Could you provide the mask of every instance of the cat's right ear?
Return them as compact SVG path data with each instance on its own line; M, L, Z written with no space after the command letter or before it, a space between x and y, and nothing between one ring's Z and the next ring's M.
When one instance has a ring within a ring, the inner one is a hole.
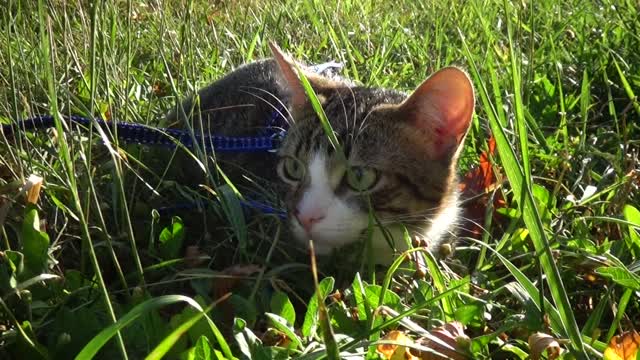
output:
M461 69L454 67L447 67L435 73L420 85L400 106L403 117L412 125L411 137L435 159L451 159L458 151L469 129L475 105L475 96L472 82L467 74Z
M273 42L269 42L269 46L276 61L281 74L290 92L292 109L300 109L307 105L307 96L298 75L295 64L292 59L281 51L278 45Z
M320 101L323 102L324 96L327 92L340 87L344 87L344 85L313 73L306 70L304 66L298 64L287 55L274 43L270 41L269 45L281 75L290 93L291 99L291 106L294 111L302 111L310 105L309 100L299 77L298 71L302 71L314 90L318 96Z

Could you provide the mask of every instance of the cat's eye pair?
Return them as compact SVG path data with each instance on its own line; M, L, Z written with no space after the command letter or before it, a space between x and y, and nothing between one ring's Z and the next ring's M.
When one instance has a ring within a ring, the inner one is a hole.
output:
M304 177L305 173L305 168L303 163L299 160L293 157L285 157L280 160L278 167L279 174L287 181L292 182L299 182Z
M353 166L347 170L344 176L346 184L353 190L357 192L369 191L375 187L379 181L379 172L374 168L358 166ZM278 164L278 171L281 177L286 181L292 183L296 183L302 180L305 175L305 165L299 160L293 157L283 157Z
M346 173L346 181L348 186L354 190L359 192L366 191L373 189L377 184L379 180L379 174L377 170L373 168L367 167L351 167Z

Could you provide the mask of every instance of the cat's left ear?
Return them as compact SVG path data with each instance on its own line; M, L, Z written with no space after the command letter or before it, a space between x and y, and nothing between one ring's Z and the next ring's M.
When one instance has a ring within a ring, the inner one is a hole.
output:
M421 84L400 106L404 118L408 120L414 129L418 130L419 141L423 143L434 158L448 158L456 154L469 129L475 105L474 89L471 80L463 70L455 67L448 67L438 71Z
M303 72L305 76L318 96L322 103L324 94L337 88L344 87L345 85L316 74L307 70L305 66L298 64L287 55L274 43L270 41L269 45L274 58L277 62L280 73L288 88L291 98L291 107L295 110L301 110L309 106L309 100L300 80L298 73L298 69Z

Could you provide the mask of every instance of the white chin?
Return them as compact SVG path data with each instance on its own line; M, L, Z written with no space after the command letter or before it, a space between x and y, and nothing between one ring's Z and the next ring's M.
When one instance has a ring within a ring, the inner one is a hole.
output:
M339 234L333 233L327 234L320 231L312 231L311 235L308 235L299 224L292 224L293 232L297 240L307 248L309 245L309 239L312 239L315 252L318 255L329 255L333 250L354 242L360 239L359 234Z

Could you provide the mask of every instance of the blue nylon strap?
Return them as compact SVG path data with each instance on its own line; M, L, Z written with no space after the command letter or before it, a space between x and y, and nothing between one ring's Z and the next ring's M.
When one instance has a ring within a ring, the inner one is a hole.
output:
M269 130L265 136L245 137L236 137L215 135L197 134L192 137L189 131L180 129L156 128L134 123L118 122L116 126L119 140L125 143L159 146L170 148L174 148L177 142L190 149L194 149L194 140L208 152L253 152L272 151L276 149L283 134L279 131ZM6 136L12 135L15 127L27 131L53 127L55 123L53 116L46 115L27 119L13 125L2 125L2 130ZM77 124L89 127L92 123L96 123L103 128L113 128L114 123L98 119L93 120L78 116L64 117Z
M156 128L134 123L118 122L116 126L119 140L125 143L130 143L174 148L177 142L190 149L194 149L194 138L196 143L204 148L206 152L260 152L265 151L274 152L287 131L281 127L287 126L284 118L285 111L282 104L278 109L274 110L266 121L266 128L258 136L250 137L238 137L204 134L191 134L188 130L163 128ZM45 115L23 120L16 123L2 126L2 131L5 136L12 136L16 128L25 131L54 127L55 123L53 116ZM113 128L114 122L106 122L101 119L90 119L73 115L67 117L71 122L88 127L93 123L97 124L105 129ZM335 62L328 62L309 67L310 71L318 74L329 75L340 70L343 65Z
M281 209L275 208L265 203L254 200L249 199L245 200L240 200L240 205L246 210L256 210L264 214L272 214L283 220L287 218L287 212ZM162 207L158 208L158 212L162 215L169 215L179 211L186 210L191 210L198 207L193 203L180 203L174 205ZM202 208L207 205L202 204Z

